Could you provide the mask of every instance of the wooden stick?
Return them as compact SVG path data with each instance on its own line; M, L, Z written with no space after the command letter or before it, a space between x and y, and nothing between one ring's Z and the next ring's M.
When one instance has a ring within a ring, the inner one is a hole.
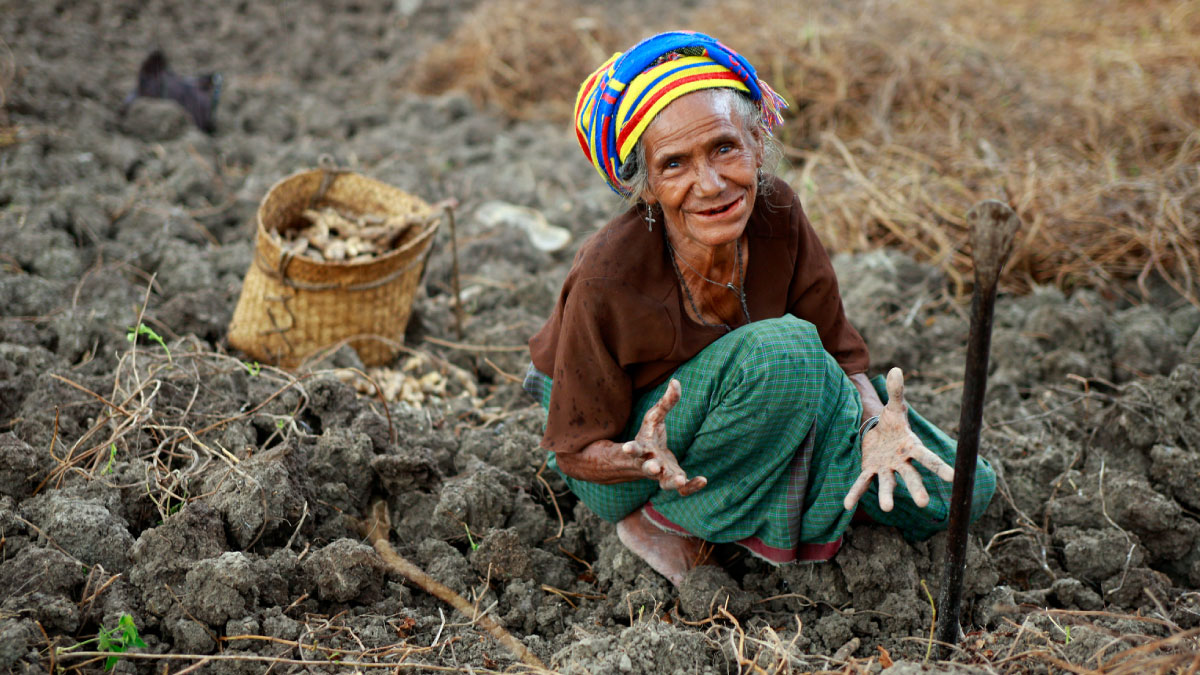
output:
M445 209L449 223L452 254L452 279L455 308L455 325L457 338L461 342L464 338L464 310L462 305L460 275L459 270L456 230L456 225L453 206L447 205Z
M391 529L387 506L385 500L379 499L372 504L367 522L361 523L362 533L372 544L380 555L389 566L422 589L453 607L470 620L478 623L525 664L544 671L547 667L528 648L487 614L476 615L473 605L453 590L439 582L415 565L394 551L388 541Z
M955 645L959 639L962 590L968 540L967 536L983 412L996 288L1000 273L1011 252L1019 220L1008 204L994 200L984 200L973 206L967 214L973 251L976 281L972 300L954 478L950 511L949 536L937 611L936 640L947 645ZM947 647L939 649L946 657Z
M437 345L458 350L487 353L488 352L520 352L528 349L528 345L484 345L470 344L459 342L454 342L431 336L425 336L422 340Z

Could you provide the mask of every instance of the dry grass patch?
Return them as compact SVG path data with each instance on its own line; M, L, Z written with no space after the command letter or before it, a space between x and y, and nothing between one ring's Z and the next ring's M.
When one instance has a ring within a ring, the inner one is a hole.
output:
M611 46L621 42L612 19L597 8L575 5L564 0L484 0L462 22L449 38L428 52L415 67L413 87L418 92L436 94L451 90L463 90L479 105L496 106L509 116L519 119L537 118L569 121L575 94L581 81L617 48Z
M697 13L694 24L701 30L722 30L785 92L795 109L783 136L798 164L793 177L830 247L841 251L900 244L946 269L965 289L970 263L962 214L979 198L996 197L1012 203L1025 224L1006 279L1010 286L1053 283L1065 287L1087 285L1119 291L1117 282L1158 273L1195 304L1200 260L1200 80L1200 3L1045 3L1028 0L994 5L945 0L870 5L779 8L766 22L749 10L751 3L737 0Z
M1016 291L1038 284L1097 287L1114 293L1158 275L1193 304L1200 302L1200 3L1120 0L1106 3L1017 0L997 5L956 0L862 3L816 2L765 7L751 0L727 0L686 12L686 27L711 33L745 54L793 105L781 134L791 165L784 173L800 193L829 248L843 252L896 244L945 269L962 292L970 286L970 260L963 215L978 198L1001 198L1014 206L1025 223L1004 283ZM612 51L623 49L652 30L651 21L615 9L607 19L593 7L564 0L485 0L454 34L419 65L418 88L427 92L457 87L517 118L540 117L569 124L570 106L581 78Z

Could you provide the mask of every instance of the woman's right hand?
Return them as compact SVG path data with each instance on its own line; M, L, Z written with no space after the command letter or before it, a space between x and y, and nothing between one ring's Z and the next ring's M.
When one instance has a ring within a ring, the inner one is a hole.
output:
M665 417L681 399L681 383L672 378L663 396L645 415L641 426L635 438L622 444L621 451L633 461L644 477L658 481L662 490L677 490L681 496L691 495L706 486L708 480L701 475L690 479L680 466L675 456L668 446Z

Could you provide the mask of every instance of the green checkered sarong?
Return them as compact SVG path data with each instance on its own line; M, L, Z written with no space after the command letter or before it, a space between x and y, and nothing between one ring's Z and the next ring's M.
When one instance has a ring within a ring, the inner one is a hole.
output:
M863 408L857 391L833 357L824 351L814 325L789 315L746 325L717 340L672 374L682 384L682 399L666 417L668 444L689 476L706 476L709 485L689 497L660 489L655 481L645 479L604 486L564 476L571 490L602 518L614 523L640 507L658 525L717 543L736 542L772 562L830 559L836 551L853 514L842 507L842 501L859 474L862 460L857 431ZM916 507L902 481L898 481L893 512L880 512L875 484L860 502L861 509L874 520L900 528L908 539L920 540L947 526L951 486L917 465L931 498L928 508ZM955 442L910 408L909 423L924 444L953 466ZM972 520L982 514L995 490L994 473L982 459L977 467ZM667 382L640 396L621 441L634 438L647 411L663 396ZM525 386L548 410L552 385L551 379L531 366ZM882 377L872 381L884 402L887 398ZM561 473L551 452L548 464Z

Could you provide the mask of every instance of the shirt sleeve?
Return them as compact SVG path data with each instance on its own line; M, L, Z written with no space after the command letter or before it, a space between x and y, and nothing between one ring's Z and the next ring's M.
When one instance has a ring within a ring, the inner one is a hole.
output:
M633 381L624 366L660 358L669 351L674 330L661 306L620 282L609 279L582 279L574 285L565 299L552 376L553 382L543 447L552 452L577 452L596 440L614 440L620 438L629 422L634 398Z
M817 329L825 350L834 356L845 372L849 375L865 372L869 365L869 355L865 341L846 317L835 272L827 252L808 220L797 197L792 200L792 224L798 231L798 242L796 260L788 295L788 311L795 316L813 323Z

